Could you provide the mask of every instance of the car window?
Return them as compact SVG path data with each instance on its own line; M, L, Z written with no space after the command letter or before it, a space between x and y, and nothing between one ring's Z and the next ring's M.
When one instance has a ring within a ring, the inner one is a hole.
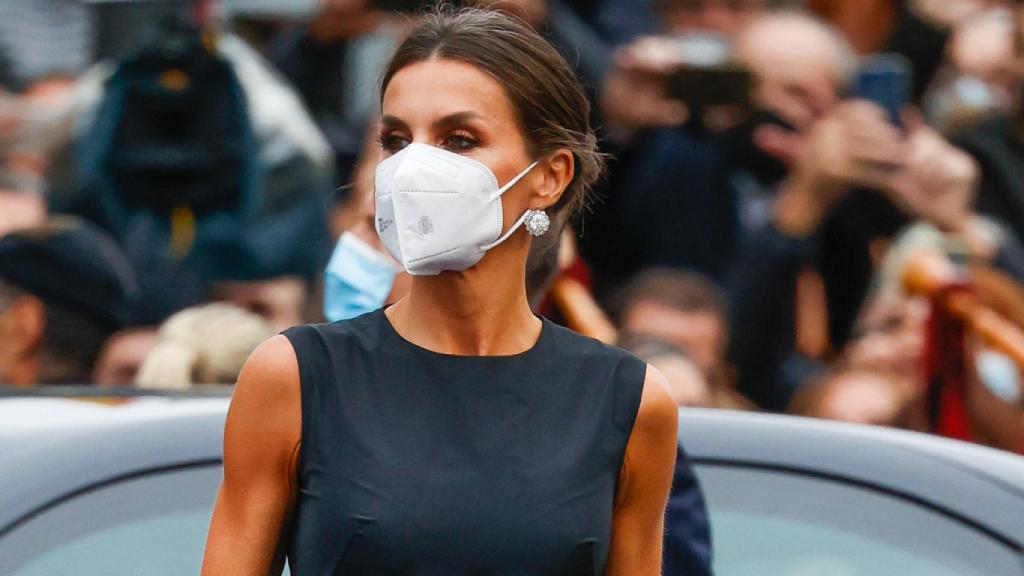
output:
M221 466L205 466L150 474L118 482L74 497L34 517L0 540L0 574L12 576L119 576L176 576L199 573L210 516L221 478Z
M791 473L720 465L697 465L697 473L706 496L712 530L715 572L719 576L807 576L827 574L837 576L1022 576L1021 558L1015 551L975 529L914 502L850 484Z

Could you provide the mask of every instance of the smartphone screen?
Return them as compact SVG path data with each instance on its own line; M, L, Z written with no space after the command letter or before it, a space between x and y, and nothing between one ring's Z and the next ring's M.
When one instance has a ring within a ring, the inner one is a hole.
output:
M885 110L891 122L896 125L901 125L900 113L911 101L913 86L913 72L909 61L903 56L896 54L881 54L869 58L862 63L848 97L871 101Z

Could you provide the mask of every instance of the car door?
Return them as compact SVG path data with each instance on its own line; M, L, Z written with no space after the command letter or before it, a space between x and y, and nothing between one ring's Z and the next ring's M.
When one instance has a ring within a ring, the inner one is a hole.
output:
M732 463L697 463L696 471L705 494L712 529L715 575L723 576L1024 576L1024 561L1018 548L986 529L914 499L912 495L890 493L867 484L793 470Z

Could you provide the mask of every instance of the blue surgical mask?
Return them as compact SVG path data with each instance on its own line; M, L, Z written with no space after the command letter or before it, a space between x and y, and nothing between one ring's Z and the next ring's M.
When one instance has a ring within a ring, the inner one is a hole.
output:
M384 303L391 290L396 274L396 267L383 255L353 234L345 232L340 239L328 264L325 275L324 313L327 319L332 322L352 318L379 309Z
M1019 369L1014 361L1005 355L995 352L986 350L977 354L975 359L977 371L981 381L989 390L994 395L1004 401L1013 404L1017 403L1021 397L1021 381Z

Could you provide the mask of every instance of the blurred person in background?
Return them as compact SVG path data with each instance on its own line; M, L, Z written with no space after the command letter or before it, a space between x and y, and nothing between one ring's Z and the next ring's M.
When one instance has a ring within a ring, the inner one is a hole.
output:
M395 48L407 24L377 6L377 0L320 0L318 9L309 22L277 39L269 50L269 59L297 90L305 106L329 142L335 158L335 186L342 186L350 181L363 146L363 138L378 107L372 96L387 59ZM343 194L335 200L345 200Z
M731 388L731 372L726 359L729 340L728 302L725 294L708 278L699 274L670 269L651 269L640 273L624 288L618 299L616 316L618 329L624 335L654 338L684 351L705 377L724 388Z
M67 85L92 64L93 42L95 32L94 23L88 2L81 0L5 0L0 6L0 59L6 72L0 77L0 87L15 92L25 92L42 80Z
M375 228L374 171L379 160L380 144L377 138L378 130L374 128L363 138L364 146L344 199L336 204L331 215L332 234L337 240L323 277L323 316L330 322L354 318L396 301L408 292L411 277L385 249Z
M991 9L1007 6L1011 0L806 0L807 7L836 26L849 40L859 54L886 52L899 54L906 58L913 70L912 100L917 103L939 70L947 44L960 25L973 19Z
M246 359L259 344L275 334L274 329L259 316L230 305L214 303L177 312L160 327L155 345L146 357L135 379L135 384L141 389L182 390L194 385L209 384L234 384Z
M732 410L755 410L753 404L719 382L709 380L699 366L686 351L673 345L649 336L625 334L615 344L633 353L657 368L665 375L670 394L680 407L699 407Z
M859 424L911 429L918 420L914 417L916 396L909 384L896 378L892 374L866 368L856 369L838 368L811 381L794 396L788 411L792 414Z
M665 376L668 390L678 406L688 407L714 407L715 401L713 389L704 376L700 368L682 349L649 337L625 335L617 344L654 366Z
M1017 75L1013 69L1014 57L1014 15L1010 9L992 9L963 22L954 29L947 45L945 61L924 95L923 108L929 123L948 135L955 135L972 130L979 122L1012 113L1014 87Z
M812 17L791 12L766 17L752 24L737 42L738 57L749 65L759 80L755 98L775 117L750 129L750 140L761 156L775 164L776 180L770 191L765 227L748 237L732 283L734 324L732 358L740 374L739 390L763 406L783 410L791 394L846 343L874 272L884 255L890 239L909 220L924 220L944 229L969 234L973 233L971 204L977 180L977 165L914 115L906 115L898 128L881 108L867 101L839 100L852 71L851 50L836 48L842 38ZM799 64L806 53L832 54L831 66L807 67Z
M693 268L720 280L729 276L730 265L749 230L769 221L775 183L789 170L761 148L772 139L750 138L749 133L765 120L781 114L788 123L815 116L796 110L796 117L787 117L786 110L773 110L780 103L763 101L767 88L756 87L751 117L739 131L716 145L705 136L662 130L668 126L691 125L695 122L684 105L665 97L667 76L685 60L683 47L700 39L703 46L727 42L766 9L784 7L791 3L751 1L736 2L718 1L607 3L620 10L646 4L658 23L617 51L614 69L609 73L599 101L610 141L629 144L614 150L618 161L606 193L607 201L589 221L582 246L595 271L595 287L602 300L641 268L658 265ZM811 108L819 111L845 87L856 67L855 52L838 29L794 26L776 28L756 38L747 35L747 48L737 46L732 58L741 64L758 65L768 56L749 61L763 51L777 57L788 48L788 66L774 65L775 75L819 76L812 85L789 86L810 91ZM880 45L907 57L919 82L912 91L916 100L940 63L949 30L998 2L974 0L915 0L902 5L890 41L886 27ZM857 2L808 2L809 6L847 25L846 17L870 10ZM753 71L758 85L766 83L765 65ZM666 35L657 39L646 35L657 31ZM885 224L883 232L891 234L893 226ZM706 229L717 230L714 235L700 233ZM608 22L625 21L623 16Z
M970 425L971 441L1013 452L1024 454L1024 380L1021 376L1024 371L1024 366L1001 351L989 346L981 338L971 337L967 339L965 355L969 359L965 381L965 406Z
M661 12L662 24L674 32L685 32L694 31L717 34L727 37L735 36L748 20L762 12L764 8L778 7L782 3L762 0L663 0L660 5L656 3Z
M393 303L408 293L411 278L381 245L371 223L361 219L341 235L324 275L324 317L331 322L353 318L378 309L387 304ZM373 215L371 211L368 216L372 222Z
M310 279L292 275L264 279L226 280L215 281L211 286L209 294L211 301L230 304L259 316L279 331L301 324L309 318L320 319L319 311L310 309L311 295Z
M241 310L258 318L276 332L295 326L307 321L318 321L320 317L319 311L311 309L320 301L310 293L309 280L294 276L287 276L262 280L230 281L219 281L212 284L208 296L210 303L185 310L191 311L212 306L214 311L222 307ZM116 386L134 384L144 361L161 338L160 328L151 326L133 326L117 332L108 339L102 349L93 374L93 381L98 384Z
M956 234L927 222L918 222L902 233L888 252L874 280L873 295L868 298L853 340L844 354L850 366L869 366L876 370L884 370L912 384L920 429L1017 451L1024 436L1024 412L1020 408L1021 386L1020 370L1024 363L1024 348L1005 345L1009 342L1024 342L1024 291L1019 274L1022 249L1015 240L984 217L975 216L976 225L990 234ZM970 301L957 312L950 304L953 294Z
M320 321L323 317L319 309L320 297L316 290L317 284L315 278L293 275L286 275L263 278L238 272L252 266L254 259L242 256L238 259L228 262L211 274L212 281L202 295L201 301L231 305L258 316L277 332L310 321ZM133 315L136 324L114 334L104 346L94 374L95 382L107 385L128 385L134 381L145 357L156 343L158 336L158 327L137 324L138 315ZM274 250L302 250L306 246L300 241L281 243Z
M925 389L925 363L927 322L930 314L928 302L922 298L906 294L900 287L885 287L868 298L844 354L846 364L854 369L869 369L886 372L909 384L915 392Z
M656 33L667 24L672 29L678 31L701 31L730 36L734 35L750 16L758 14L767 4L775 4L771 0L597 0L593 16L595 28L614 45L624 45L641 37Z
M69 108L74 80L91 65L95 28L89 4L80 0L10 0L0 4L0 234L40 224L46 218L45 177L48 167L48 158Z
M591 101L595 101L603 88L603 82L612 64L611 51L605 40L598 35L568 0L473 0L471 4L483 8L500 10L524 20L554 46L570 65Z
M612 67L605 77L598 101L607 150L616 158L600 200L582 228L581 252L593 268L595 292L606 305L613 294L633 275L645 268L663 266L696 270L719 280L723 278L735 251L736 210L732 199L722 191L721 176L724 162L722 130L669 94L670 77L686 65L729 64L732 40L741 26L752 18L786 2L770 0L692 2L687 0L663 0L652 4L658 28L615 50Z
M93 371L92 381L97 385L108 386L130 386L134 384L139 370L146 357L155 345L158 338L158 330L154 327L133 327L118 331L110 336L105 343L99 355Z
M151 30L126 55L92 69L76 86L71 138L58 154L49 178L49 207L53 213L70 213L88 218L110 232L124 250L139 276L142 294L132 322L141 325L155 325L177 310L206 301L215 282L253 283L298 276L309 287L327 259L329 244L324 203L334 179L330 149L296 96L247 44L231 34L220 33L196 1L167 3L178 11L156 24L141 17L137 28ZM120 2L110 8L131 8L133 4ZM283 323L291 323L297 315L290 311Z
M55 218L43 225L0 236L0 383L23 387L41 384L89 384L96 359L105 340L126 322L130 311L130 301L135 295L134 276L126 259L111 239L88 223L66 218Z
M1011 98L1007 113L997 115L956 136L955 141L973 155L980 165L981 179L976 205L978 211L1007 226L1019 241L1024 241L1024 173L1018 168L1024 160L1024 138L1021 134L1021 128L1024 123L1021 113L1024 108L1024 3L1015 2L1012 11L1012 60L1007 68Z
M72 103L69 86L71 80L61 77L46 77L36 81L24 91L6 91L0 87L0 234L42 223L46 215L46 176L50 166L50 158L64 135Z

